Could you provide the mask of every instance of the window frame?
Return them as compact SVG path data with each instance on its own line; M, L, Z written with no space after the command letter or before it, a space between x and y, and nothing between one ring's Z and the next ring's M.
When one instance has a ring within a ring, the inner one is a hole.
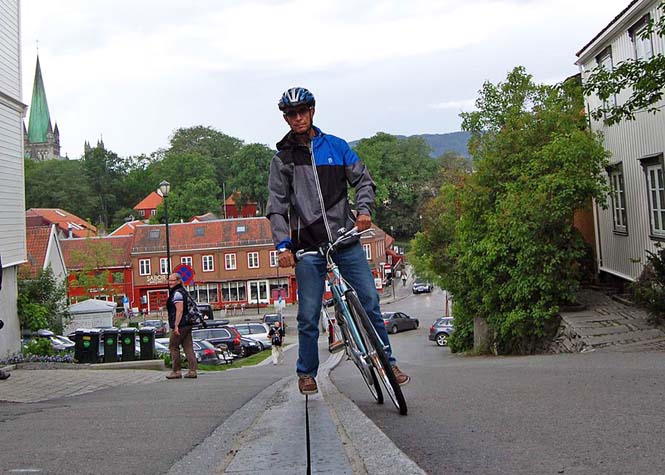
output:
M278 267L278 255L279 251L275 250L271 250L269 258L270 266L272 268Z
M248 269L256 269L260 268L260 264L259 253L258 251L250 251L252 252L247 252L247 263ZM253 263L254 257L256 262L254 262Z
M662 152L657 154L644 157L638 159L643 170L645 182L645 191L647 194L647 199L649 218L649 236L652 240L661 241L665 241L665 165ZM660 171L660 178L657 173L656 175L660 180L660 188L657 183L655 188L652 186L651 173L649 173L654 170ZM654 217L655 212L659 213L660 227L656 229ZM657 193L658 208L654 207L653 196L654 191L661 193Z
M613 231L617 234L628 235L627 214L625 180L625 176L623 172L623 164L619 163L608 168L608 173L610 184L610 196L613 221Z
M596 60L597 66L605 65L607 70L608 69L611 73L614 69L614 64L613 59L612 48L613 47L609 46L603 50L596 56ZM615 108L617 105L617 98L616 94L612 94L612 104ZM608 108L610 105L608 100L602 101L603 108ZM609 59L609 64L605 64L605 59Z
M203 272L214 272L215 268L214 261L214 255L202 255L201 257L202 269ZM208 259L206 258L209 258L210 264L208 267L207 263Z
M649 26L650 20L650 15L647 13L631 27L630 27L628 31L631 42L633 46L634 59L639 60L648 60L654 57L653 35L649 33L648 37L644 38L642 36L645 30ZM648 51L644 50L643 54L640 54L639 45L648 45Z
M229 271L230 270L237 270L237 257L236 253L227 253L224 255L225 261L225 270Z
M148 257L148 259L139 259L139 275L142 276L146 276L151 275L151 261Z
M164 257L159 259L159 274L162 275L166 275L170 272L168 272L169 268L168 258Z
M180 260L181 264L187 265L191 267L192 267L193 263L193 257L191 256L181 256Z
M372 247L371 243L364 243L363 246L363 250L365 254L365 256L367 260L371 260L372 258Z

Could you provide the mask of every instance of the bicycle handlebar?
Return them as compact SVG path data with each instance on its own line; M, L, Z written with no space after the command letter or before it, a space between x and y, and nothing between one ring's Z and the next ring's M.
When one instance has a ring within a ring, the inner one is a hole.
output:
M371 231L371 227L365 230L359 232L357 226L355 226L348 231L345 231L344 228L340 229L339 231L344 233L333 242L325 246L328 250L332 250L336 248L340 243L352 237L361 235ZM303 257L307 255L315 255L321 253L321 249L314 251L306 251L302 249L296 252L294 256L296 261L298 261Z

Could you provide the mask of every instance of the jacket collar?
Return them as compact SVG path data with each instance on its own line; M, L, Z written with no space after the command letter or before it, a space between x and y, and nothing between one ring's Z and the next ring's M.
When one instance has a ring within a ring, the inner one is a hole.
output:
M277 150L292 150L303 145L295 139L295 134L291 131L290 131L276 144ZM325 134L316 126L312 126L316 133L312 140Z

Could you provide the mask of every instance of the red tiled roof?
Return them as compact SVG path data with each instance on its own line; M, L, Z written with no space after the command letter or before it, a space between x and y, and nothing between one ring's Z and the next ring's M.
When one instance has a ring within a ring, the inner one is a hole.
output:
M235 198L239 199L241 195L241 192L236 192L232 194L225 200L224 204L227 205L234 205L236 204L234 200ZM254 205L257 203L253 201L248 201L245 205L245 206L250 205Z
M43 270L51 232L51 225L45 226L26 227L27 263L20 265L20 271L21 275L29 278L36 277L41 270Z
M61 231L66 235L68 235L70 224L72 228L72 233L74 237L83 237L94 236L98 233L96 227L75 215L61 209L55 208L32 208L26 211L26 218L29 226L30 218L41 218L41 221L51 224L56 224Z
M81 239L66 239L59 241L63 251L65 263L68 269L80 269L89 265L98 268L110 268L129 267L131 264L131 251L133 239L132 235L126 236L117 236L97 237ZM87 261L90 257L94 258L93 262Z
M243 218L211 221L169 224L170 251L180 251L248 245L261 245L272 244L270 225L268 219L263 217L256 218ZM137 228L134 235L133 253L153 252L166 251L165 225L145 225Z
M137 210L144 209L142 210L151 209L157 209L158 205L162 203L163 198L160 194L154 191L145 198L136 205L135 205L133 209Z
M133 220L125 223L109 234L109 236L126 236L131 235L135 232L135 228L146 223L141 220Z

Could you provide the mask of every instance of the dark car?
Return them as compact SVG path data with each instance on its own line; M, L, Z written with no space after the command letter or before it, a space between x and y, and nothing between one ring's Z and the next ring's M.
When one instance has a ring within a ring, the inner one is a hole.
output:
M447 346L448 339L451 334L453 330L453 317L441 317L436 320L430 328L429 333L429 341L435 341L438 346Z
M205 323L205 328L216 328L229 325L230 321L227 319L223 319L219 320L206 320ZM196 327L199 328L204 328L202 327L204 326L200 325Z
M168 326L166 322L162 320L147 320L138 323L140 328L147 327L151 327L155 328L155 337L165 337L168 333Z
M270 326L273 326L276 322L280 322L283 327L283 317L281 314L277 313L270 313L268 314L264 314L262 318L262 323L264 323Z
M419 320L408 315L402 312L383 312L382 315L386 329L390 333L396 333L399 331L417 329L419 325Z
M422 281L415 281L412 286L412 290L413 294L427 293L431 293L433 289L433 285L431 283Z
M236 329L226 326L215 328L204 328L192 330L192 338L197 339L206 340L218 348L223 345L236 355L244 357L261 351L260 345L255 341L242 337Z
M205 365L218 365L224 363L224 361L220 355L221 352L211 343L205 340L193 340L193 347L196 357L198 363Z
M213 310L211 305L206 303L197 303L197 306L199 310L204 315L204 319L207 320L214 320L214 315Z

